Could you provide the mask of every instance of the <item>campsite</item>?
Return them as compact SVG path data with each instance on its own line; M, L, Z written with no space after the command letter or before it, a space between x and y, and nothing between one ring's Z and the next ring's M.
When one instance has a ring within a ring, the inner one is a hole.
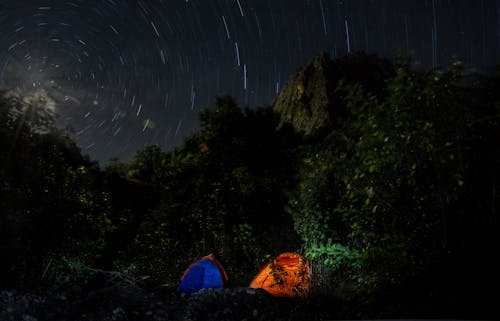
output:
M178 147L169 151L150 145L139 151L131 164L112 159L103 170L83 154L70 138L57 130L41 133L35 129L37 125L17 116L30 107L13 97L2 99L1 145L12 152L0 156L7 169L2 172L1 261L1 318L14 321L27 315L41 320L70 318L74 320L115 320L228 319L275 320L341 318L438 317L442 318L493 317L498 314L490 292L496 288L499 262L495 249L498 244L497 186L500 127L498 119L498 76L475 76L475 82L466 81L459 62L453 63L447 71L415 72L410 66L357 52L333 61L323 52L298 71L276 99L274 105L254 110L240 108L231 96L217 96L214 107L200 112L201 128ZM209 304L214 309L208 315L204 312ZM363 74L370 69L371 80Z

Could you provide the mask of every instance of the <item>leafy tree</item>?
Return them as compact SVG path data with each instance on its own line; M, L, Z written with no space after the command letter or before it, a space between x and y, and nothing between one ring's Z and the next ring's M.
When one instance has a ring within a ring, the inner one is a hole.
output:
M105 172L118 175L126 178L129 173L129 165L120 161L117 157L114 157L109 159L107 163L105 168Z
M233 272L237 279L247 282L248 272L260 268L262 258L269 251L280 251L271 247L270 242L289 248L291 238L291 221L282 210L285 199L283 189L291 185L287 167L283 165L293 138L285 129L277 131L278 117L268 108L254 110L242 110L230 96L217 97L214 109L200 112L201 128L180 147L168 152L157 153L149 172L153 174L150 179L165 190L160 207L147 216L132 247L136 260L137 273L152 275L157 279L166 276L166 271L173 268L164 255L157 259L164 263L146 264L150 253L181 253L187 260L214 252L229 266L239 266ZM142 171L142 166L137 166L137 171ZM180 263L189 264L181 259Z
M460 194L464 181L464 171L459 161L467 157L462 147L466 138L467 114L461 99L461 92L456 86L455 72L442 75L436 72L417 74L400 67L396 77L388 84L389 96L385 102L379 102L371 95L363 94L360 88L351 88L346 102L357 116L353 123L353 130L359 134L351 144L352 149L346 151L346 166L342 175L345 191L337 209L351 228L350 239L378 263L382 258L387 262L384 266L385 272L390 275L389 280L398 280L409 271L416 272L422 267L422 261L431 259L422 251L439 248L446 240L446 232L442 229L447 223L447 216ZM401 268L408 264L409 269Z
M372 289L385 284L399 284L408 278L419 274L436 262L442 260L443 255L456 241L457 232L465 229L456 223L471 214L464 211L465 188L468 184L468 166L474 139L469 126L475 121L472 115L470 89L459 86L461 72L457 64L447 72L415 72L401 66L392 80L387 84L385 96L375 95L358 84L345 85L342 81L337 88L350 114L348 122L335 130L318 145L303 148L301 178L294 196L289 203L289 211L294 218L295 228L304 242L305 252L324 268L328 266L337 283L346 277ZM335 256L346 259L342 265L327 258Z
M150 182L154 179L155 175L155 170L159 168L162 156L162 151L160 147L156 145L148 145L142 151L137 152L136 156L134 160L129 167L129 170L127 174L129 177L139 179L143 181Z
M33 286L51 274L45 262L50 261L50 266L55 267L63 255L77 257L84 262L90 262L95 259L105 242L105 234L113 228L109 219L109 200L107 195L98 189L94 164L88 162L81 156L80 151L72 141L56 130L50 129L41 132L39 124L50 126L47 118L37 121L38 114L31 115L17 98L10 98L3 96L0 101L0 147L7 152L0 155L2 167L0 174L1 187L0 204L3 209L0 216L1 236L1 264L2 285Z

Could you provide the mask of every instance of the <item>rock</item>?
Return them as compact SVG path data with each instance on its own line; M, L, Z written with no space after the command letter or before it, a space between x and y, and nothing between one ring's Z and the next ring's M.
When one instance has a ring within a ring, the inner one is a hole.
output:
M331 108L332 103L329 91L329 81L328 77L331 61L327 54L323 53L316 58L292 77L280 93L276 97L272 108L281 115L281 126L287 123L291 124L296 131L304 133L306 135L312 135L321 129L329 125L331 121L329 109Z
M25 321L38 321L38 319L28 314L24 314L22 320Z
M338 83L341 79L348 83L358 83L376 94L380 93L386 80L394 75L394 67L389 61L361 53L352 53L342 58L331 61L327 53L322 53L291 77L283 89L276 97L273 103L273 108L281 117L280 127L289 123L297 132L301 132L306 136L314 136L332 128L338 119L347 113L341 95L336 91Z
M0 321L43 321L47 320L54 321L87 321L91 320L108 321L138 320L145 321L167 321L204 320L211 321L234 320L290 320L293 305L288 301L279 300L258 289L237 288L227 289L205 290L182 299L174 293L162 299L155 294L131 285L121 285L117 286L106 287L88 292L83 291L76 296L69 294L63 299L60 292L42 296L20 293L16 295L9 295L5 292L0 293Z
M256 294L256 289L252 288L247 288L246 291L247 294L254 295Z
M112 319L114 320L118 320L124 318L126 314L125 310L120 306L120 307L115 308L112 312Z

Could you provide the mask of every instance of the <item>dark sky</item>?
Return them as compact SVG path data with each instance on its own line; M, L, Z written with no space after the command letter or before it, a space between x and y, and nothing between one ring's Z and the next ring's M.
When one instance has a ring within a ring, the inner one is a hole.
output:
M499 62L500 16L500 0L143 0L0 0L0 88L17 90L21 95L46 94L56 107L60 126L72 126L76 140L84 152L102 163L114 155L128 161L147 144L158 144L164 147L177 145L197 127L199 109L211 106L217 94L228 93L234 96L242 106L256 106L269 104L291 75L321 51L328 51L333 58L360 50L390 58L400 49L409 52L427 68L444 66L453 55L461 58L467 66L486 72Z

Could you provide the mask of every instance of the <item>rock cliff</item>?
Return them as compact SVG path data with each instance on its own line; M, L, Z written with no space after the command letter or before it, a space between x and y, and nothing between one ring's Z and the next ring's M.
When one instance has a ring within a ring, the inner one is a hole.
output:
M394 67L389 61L361 53L354 53L332 61L327 53L321 53L308 64L297 72L289 81L273 102L273 109L281 116L281 125L291 124L295 130L309 136L315 136L333 127L340 117L347 113L342 103L341 94L335 91L340 80L350 83L360 83L368 89L378 95L382 95L384 81L394 76Z

